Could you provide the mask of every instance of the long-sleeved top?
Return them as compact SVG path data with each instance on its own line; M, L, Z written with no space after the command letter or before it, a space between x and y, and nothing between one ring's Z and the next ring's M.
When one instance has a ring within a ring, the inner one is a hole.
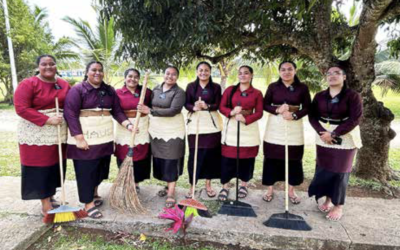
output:
M302 106L301 110L294 112L298 118L296 119L300 119L308 114L311 101L311 99L308 87L304 84L299 82L297 84L296 82L291 85L291 87L287 87L281 82L276 82L270 84L265 95L264 102L264 110L272 114L277 115L276 110L278 105L286 104L296 106Z
M219 84L211 83L207 84L204 89L200 85L195 82L193 82L187 85L186 92L186 102L185 107L189 112L193 112L195 102L199 100L199 96L209 107L208 111L218 111L221 100L222 94L221 88ZM198 142L198 148L214 148L221 145L221 133L214 133L212 134L205 134L199 135ZM188 135L189 148L194 148L195 140L195 135Z
M121 108L118 97L113 87L106 84L102 83L99 88L95 88L87 82L82 82L82 83L75 85L68 94L65 101L64 116L68 124L71 136L79 135L83 133L79 119L80 111L83 109L94 109L98 108L103 109L111 109L110 113L117 122L121 123L128 119ZM71 159L84 160L90 160L113 154L113 142L96 145L90 145L88 150L82 150L77 148L76 145L67 145L67 157Z
M230 112L237 106L241 106L243 110L250 110L254 112L248 115L244 115L245 120L245 124L248 125L261 119L263 115L263 97L261 91L251 86L246 90L242 92L238 86L234 95L233 93L231 104L233 105L229 105L229 99L234 86L229 86L223 94L219 109L222 114L228 118L230 118ZM252 147L241 147L239 158L252 158L257 156L259 148L259 146ZM222 145L222 155L229 158L236 158L237 151L236 147L226 145Z
M320 92L316 94L312 102L309 115L309 120L312 126L318 134L323 131L326 131L319 122L320 118L339 119L347 119L340 124L333 132L338 136L346 134L355 128L360 123L362 115L362 100L360 94L353 90L347 88L335 97L331 97L330 92L329 94L329 89Z
M56 83L62 88L58 90L55 89L55 84L42 81L37 77L31 77L23 80L17 87L14 97L14 101L16 112L22 118L31 122L40 127L44 126L49 117L37 111L40 110L55 109L55 97L58 97L59 105L61 109L64 107L64 100L70 88L69 84L65 80L58 78ZM21 144L19 146L21 164L26 166L45 167L54 165L59 161L58 156L58 145L48 146L40 146Z
M118 96L120 101L120 105L123 110L136 110L140 99L141 87L136 88L134 95L125 85L121 89L117 89L116 92ZM150 148L148 143L142 145L138 145L134 147L133 161L137 161L145 159L149 154L149 148ZM129 149L129 145L123 145L115 144L115 155L118 159L123 160L126 156ZM146 92L144 102L145 106L151 106L151 99L152 91L146 88Z
M163 92L163 83L154 88L153 90L151 103L152 109L151 115L155 116L164 117L173 117L181 112L186 100L185 91L176 84L167 91Z
M294 112L299 120L309 113L310 103L311 105L311 99L308 87L304 84L300 82L294 82L290 87L286 87L283 82L278 81L269 85L264 98L264 110L273 115L277 115L276 110L279 107L275 106L285 104L296 106L301 106L301 110ZM284 159L285 151L285 147L281 145L272 144L264 141L263 148L264 154L266 158L277 159ZM289 146L289 154L290 160L301 160L303 156L304 152L304 146ZM284 142L284 136L282 136L282 142Z

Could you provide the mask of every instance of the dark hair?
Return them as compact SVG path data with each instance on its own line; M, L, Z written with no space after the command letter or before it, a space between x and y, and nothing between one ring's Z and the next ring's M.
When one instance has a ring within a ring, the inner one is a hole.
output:
M283 61L279 64L278 68L279 72L280 70L283 65L283 64L288 63L290 64L295 68L293 69L297 69L297 65L292 61L290 60L285 60ZM294 83L296 84L301 82L296 73L294 76ZM278 82L283 84L283 82L281 77L279 77Z
M178 75L178 78L180 73L179 70L176 66L170 65L166 67L165 71L170 68L171 68L175 69Z
M233 108L232 101L233 96L235 92L236 92L240 85L240 83L236 84L238 85L233 86L232 90L230 94L230 96L228 100L228 106L231 108ZM253 68L248 65L243 65L241 66L240 66L238 70L240 71L240 69L245 68L247 68L250 72L252 75L254 71ZM250 85L252 85L252 80L251 78Z
M137 69L133 68L127 68L129 69L125 70L124 74L124 78L126 78L129 73L129 72L133 71L137 73L140 78L140 73Z
M36 59L36 65L39 66L40 64L41 59L44 58L48 57L51 58L56 64L56 60L54 56L47 54L43 54L39 56ZM37 71L36 70L35 75L39 75L40 73L41 72ZM60 76L59 72L57 71L56 70L56 74Z
M83 81L87 81L88 77L87 74L89 70L91 65L96 64L100 64L102 68L104 68L102 63L96 60L93 60L91 61L86 65L85 74Z
M210 77L209 84L211 92L211 98L210 103L213 103L214 101L214 83L211 76ZM200 80L199 77L196 77L194 91L193 96L195 96L197 92L198 88L200 84ZM196 69L197 71L199 67L204 64L205 65L206 65L210 68L210 72L212 70L212 66L207 62L205 61L201 61L203 62L199 62L196 67ZM195 99L194 101L196 101Z

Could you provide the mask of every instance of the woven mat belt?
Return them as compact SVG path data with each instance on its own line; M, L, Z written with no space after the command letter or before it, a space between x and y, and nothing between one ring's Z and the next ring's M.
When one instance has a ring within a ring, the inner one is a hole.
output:
M100 116L111 116L111 115L110 111L106 110L101 110L97 111L91 110L81 110L79 116L82 117Z
M247 116L253 114L253 110L243 110L239 113L245 116Z
M130 118L136 118L137 114L137 110L125 110L124 112L127 117ZM141 112L141 117L143 117L147 115L143 113L142 114Z

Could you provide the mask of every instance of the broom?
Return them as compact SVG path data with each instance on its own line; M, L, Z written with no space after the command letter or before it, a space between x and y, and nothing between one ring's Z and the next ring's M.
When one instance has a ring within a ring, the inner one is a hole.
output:
M147 210L142 206L138 197L135 183L134 174L133 150L136 133L139 124L139 120L142 114L138 111L136 115L135 121L132 132L131 143L127 154L121 166L118 174L110 190L110 204L113 208L133 214L138 213L143 213ZM142 88L139 101L139 104L143 104L145 98L149 73L150 72L146 72L146 73Z
M193 183L192 194L190 199L186 199L179 202L179 205L188 207L185 211L186 216L190 216L191 213L195 216L199 215L198 211L197 210L207 211L208 210L206 206L200 202L195 199L196 176L197 170L198 147L199 127L199 122L200 118L201 117L197 116L196 124L195 145L194 159L193 168ZM199 97L199 101L201 101L201 97ZM207 217L211 217L209 216L204 216Z
M63 164L63 160L61 140L61 125L57 125L58 139L58 147L59 161L61 184L61 206L55 209L48 211L46 215L43 219L43 222L48 224L51 223L58 223L74 221L81 218L87 217L87 212L78 208L71 207L66 205L64 179ZM58 97L55 98L56 111L57 117L59 114L59 108ZM62 88L56 84L55 87L57 90Z
M288 192L289 184L289 164L288 159L289 161L288 152L288 122L289 121L285 120L285 212L283 213L274 214L266 221L262 223L268 227L283 229L287 229L299 231L308 231L313 230L301 216L300 216L289 213L289 196Z
M223 214L232 216L251 217L257 217L257 216L254 210L250 204L239 201L238 192L239 194L239 183L238 179L239 171L239 167L240 133L240 121L237 121L237 147L236 168L236 200L234 201L225 201L218 212L218 214ZM238 106L240 106L240 102L239 101Z

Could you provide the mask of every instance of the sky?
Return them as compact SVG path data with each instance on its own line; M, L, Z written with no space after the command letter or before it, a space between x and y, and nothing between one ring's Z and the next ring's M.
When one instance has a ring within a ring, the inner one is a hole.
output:
M90 23L94 27L96 23L96 15L95 11L91 7L93 0L25 0L28 4L28 5L32 7L36 5L42 8L44 7L47 9L49 17L48 18L49 24L53 34L56 40L64 36L76 37L73 29L71 25L62 20L65 16L69 16L76 19L80 18ZM378 43L382 45L386 43L387 35L382 27L378 32L376 39ZM348 16L349 10L353 2L352 0L347 0L343 6L342 5L342 10L345 15Z

